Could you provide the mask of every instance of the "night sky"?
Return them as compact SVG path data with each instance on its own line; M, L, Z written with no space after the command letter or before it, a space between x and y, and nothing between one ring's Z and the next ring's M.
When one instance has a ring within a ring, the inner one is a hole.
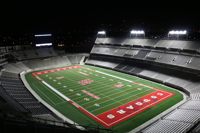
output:
M108 3L108 1L94 1L93 3L84 1L80 2L80 0L72 3L70 2L56 2L52 2L48 1L44 2L33 2L27 1L26 3L17 1L3 4L1 4L0 13L0 27L0 31L2 34L7 33L17 33L15 34L31 32L36 33L43 32L59 32L63 33L72 31L83 32L95 32L98 30L119 31L129 31L134 28L137 29L144 29L147 31L155 31L160 32L175 28L180 29L185 29L197 32L199 32L200 28L200 12L197 4L191 2L191 4L185 3L183 6L182 2L178 3L168 1L167 2L161 1L160 3L156 2L137 2L133 0L132 2L124 1L119 2L115 1Z

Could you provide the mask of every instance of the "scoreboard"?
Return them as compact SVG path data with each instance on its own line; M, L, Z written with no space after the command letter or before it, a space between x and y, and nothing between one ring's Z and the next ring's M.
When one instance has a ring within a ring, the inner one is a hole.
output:
M52 34L38 34L34 35L35 39L34 37L35 41L35 46L37 47L52 46Z

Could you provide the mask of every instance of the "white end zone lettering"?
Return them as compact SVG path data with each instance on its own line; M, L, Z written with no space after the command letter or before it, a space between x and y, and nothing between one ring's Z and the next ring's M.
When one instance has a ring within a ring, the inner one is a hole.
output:
M115 118L115 116L111 114L110 114L106 116L108 117L107 118L111 119Z

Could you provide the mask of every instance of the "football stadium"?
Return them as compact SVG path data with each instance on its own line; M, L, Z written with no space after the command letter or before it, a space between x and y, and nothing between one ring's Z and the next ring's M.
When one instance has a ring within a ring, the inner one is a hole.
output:
M0 133L16 132L23 133L96 133L200 133L200 33L199 18L179 11L173 14L171 10L163 11L159 12L157 7L152 10L147 9L143 11L138 7L119 7L120 11L111 11L113 5L103 9L96 6L88 6L87 12L85 8L73 7L73 10L66 7L53 5L52 7L46 5L41 7L41 12L39 11L40 5L34 6L32 14L28 9L16 8L12 7L14 11L10 14L2 16L0 27ZM44 9L48 6L48 10Z
M23 121L25 131L30 128L28 123L39 124L63 131L76 132L114 132L118 133L127 132L140 132L144 133L149 132L198 132L198 124L200 116L200 111L199 68L199 58L198 56L199 42L195 41L171 39L148 39L144 37L135 37L135 34L144 34L144 31L131 30L128 38L115 38L106 36L106 31L99 31L96 38L90 53L80 53L68 54L53 47L51 42L52 34L41 34L33 35L36 41L35 48L28 49L19 51L11 52L12 58L14 57L16 61L10 61L8 54L2 54L1 85L1 101L2 107L8 116L1 117L14 123ZM178 35L183 37L187 30L182 31L169 31L170 36ZM19 125L15 125L17 130Z

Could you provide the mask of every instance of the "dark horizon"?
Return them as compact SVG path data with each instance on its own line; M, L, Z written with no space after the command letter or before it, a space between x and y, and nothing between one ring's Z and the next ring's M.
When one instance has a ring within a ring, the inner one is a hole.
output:
M73 4L73 7L69 4L61 3L36 3L22 4L15 2L10 5L5 7L1 9L1 22L0 24L1 34L13 34L36 33L40 33L51 32L55 33L80 32L95 32L102 29L115 32L125 31L129 31L134 28L139 29L143 29L147 31L156 32L163 32L167 31L171 29L185 29L190 30L194 32L200 32L200 15L197 7L188 5L182 6L173 5L173 2L167 5L160 3L158 3L162 5L153 4L142 6L139 3L134 5L130 3L121 4L117 5L114 4L112 5L100 3L88 3Z

